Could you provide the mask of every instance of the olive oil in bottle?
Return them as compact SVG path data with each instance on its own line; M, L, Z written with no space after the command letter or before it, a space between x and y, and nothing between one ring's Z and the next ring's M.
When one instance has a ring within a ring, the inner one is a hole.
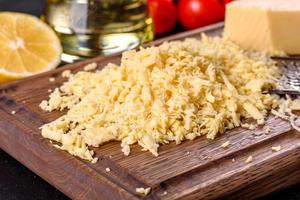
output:
M62 58L65 62L72 62L81 59L98 55L108 55L134 48L141 44L153 40L153 34L152 19L148 16L146 4L146 0L48 0L47 3L45 17L46 22L51 25L60 38L64 51Z

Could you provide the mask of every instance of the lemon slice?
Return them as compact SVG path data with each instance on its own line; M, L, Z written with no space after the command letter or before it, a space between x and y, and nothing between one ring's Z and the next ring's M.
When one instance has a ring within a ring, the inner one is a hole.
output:
M26 14L10 12L0 12L0 83L11 81L53 69L60 63L60 57L62 52L62 48L59 39L50 27L36 17Z

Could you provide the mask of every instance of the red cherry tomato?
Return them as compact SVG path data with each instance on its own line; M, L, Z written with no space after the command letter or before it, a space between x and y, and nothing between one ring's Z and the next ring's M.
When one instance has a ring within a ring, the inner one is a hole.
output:
M177 9L175 5L172 0L148 0L149 11L151 16L152 16L154 25L155 32L159 34L165 33L173 29L176 24L177 20Z
M179 19L182 25L187 29L192 29L211 24L220 21L224 19L225 11L225 4L223 1L219 0L180 0L179 3L178 7L179 11Z

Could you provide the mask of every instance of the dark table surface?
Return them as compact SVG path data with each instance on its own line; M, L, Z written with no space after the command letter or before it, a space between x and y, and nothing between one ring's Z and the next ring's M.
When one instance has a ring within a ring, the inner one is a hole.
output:
M33 200L52 199L59 200L68 199L66 196L39 177L25 167L13 158L0 149L0 200ZM44 0L0 0L0 11L16 11L25 12L37 15L41 15L43 11L44 4L45 4ZM300 200L300 184L299 184L283 190L269 195L261 199L268 200L282 199L285 200Z

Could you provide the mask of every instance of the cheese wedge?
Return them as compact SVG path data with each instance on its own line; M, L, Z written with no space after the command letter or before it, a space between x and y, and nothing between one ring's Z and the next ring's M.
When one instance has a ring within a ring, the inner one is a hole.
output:
M225 22L225 31L224 35L228 38L246 49L257 50L267 52L272 54L277 52L282 51L288 54L300 54L300 0L240 0L227 4Z

